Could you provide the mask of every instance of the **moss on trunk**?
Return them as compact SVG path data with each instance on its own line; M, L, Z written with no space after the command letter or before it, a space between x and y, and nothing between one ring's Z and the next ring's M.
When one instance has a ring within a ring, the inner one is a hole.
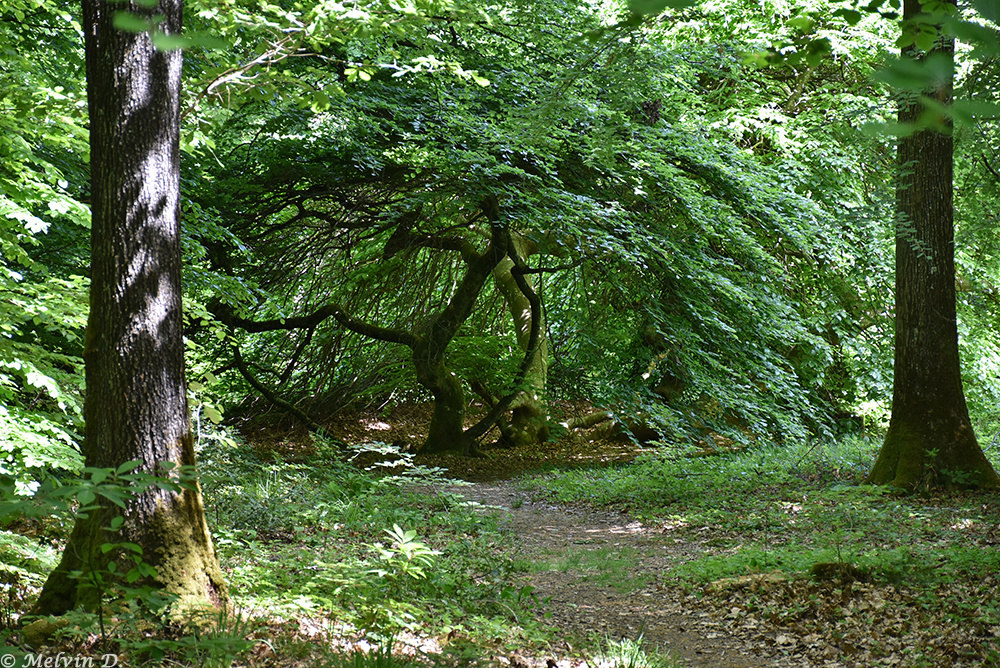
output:
M547 377L548 348L545 336L545 326L544 319L538 324L539 339L536 344L535 351L524 374L523 390L511 404L512 413L510 425L505 434L514 446L532 445L544 442L549 436L548 414L544 399ZM492 271L498 289L504 297L511 315L518 344L523 352L527 352L533 323L530 301L517 284L512 271L516 265L509 256L503 258ZM513 235L512 242L518 255L523 259L531 254L533 249L523 237ZM524 277L529 287L534 288L529 278Z
M464 433L465 401L461 380L442 363L441 359L429 363L417 361L417 375L422 385L430 390L434 397L434 409L428 429L428 435L420 451L427 453L455 452L461 454L470 454L471 443Z
M1000 486L1000 480L980 448L971 426L961 378L956 316L953 211L953 134L935 129L922 129L900 138L897 148L895 317L893 403L889 429L878 458L866 482L873 484L888 484L908 490L940 488ZM900 94L898 118L901 125L919 123L926 110L919 96L906 92ZM949 78L925 94L946 106L952 102L952 83ZM920 0L904 0L904 16L908 21L922 12ZM943 36L933 47L933 53L953 54L954 40ZM902 48L901 58L917 62L925 56L911 43Z
M105 500L99 507L78 518L58 566L49 576L34 610L37 614L58 615L79 607L93 611L120 587L151 586L177 598L172 608L177 613L218 606L227 600L227 590L205 519L200 489L196 481L187 481L179 492L158 487L148 488L126 500L125 510ZM156 577L141 577L133 583L125 579L129 571L137 566L136 557L156 570ZM102 545L132 543L141 547L141 555L127 549L105 550ZM125 520L119 532L107 529L118 516Z

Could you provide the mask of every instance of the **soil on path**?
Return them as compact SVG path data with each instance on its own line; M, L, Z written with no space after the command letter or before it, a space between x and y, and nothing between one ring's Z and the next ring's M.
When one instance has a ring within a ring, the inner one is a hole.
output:
M579 639L642 640L642 644L668 653L683 665L699 668L750 668L807 665L766 654L766 649L732 633L669 580L666 574L678 561L700 557L701 545L672 539L655 528L645 527L622 514L590 508L556 505L535 499L529 492L520 491L510 477L549 466L605 466L628 462L645 450L627 441L595 437L597 429L583 436L574 435L525 450L486 446L487 457L475 458L440 455L429 458L418 456L418 463L441 467L455 477L476 483L451 489L507 518L523 559L538 564L552 563L554 568L527 573L522 577L539 601L537 613L559 629L565 640L562 659L579 657L573 646ZM330 434L351 443L378 441L406 445L420 442L431 410L428 404L401 404L382 416L371 412L343 417ZM628 569L615 572L611 583L594 571L561 567L557 562L587 552L626 553L634 560ZM594 407L583 402L552 407L562 420L589 414ZM517 657L512 668L546 667L547 657ZM354 462L360 466L367 464L362 458Z
M543 567L550 563L554 568L525 574L522 582L531 586L539 601L538 614L561 631L566 643L559 649L572 658L575 639L593 637L611 640L642 640L644 646L660 649L687 666L710 668L742 668L789 665L732 635L708 614L692 607L685 594L674 586L664 586L667 571L679 561L697 557L697 546L684 542L676 543L662 533L615 512L553 504L533 498L530 493L518 490L514 482L502 481L459 487L452 490L483 506L485 512L497 512L507 520L519 546L519 556ZM588 562L587 553L605 558L626 554L611 574L612 582L594 570L578 567ZM546 659L520 658L524 663L545 665Z

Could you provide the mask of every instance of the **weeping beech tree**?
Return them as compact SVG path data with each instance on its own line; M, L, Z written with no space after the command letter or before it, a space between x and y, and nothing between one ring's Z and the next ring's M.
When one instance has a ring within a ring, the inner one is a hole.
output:
M182 53L157 50L149 33L124 32L113 25L114 13L124 10L149 19L162 16L159 29L171 36L181 32L182 0L160 0L154 7L138 0L121 5L101 0L83 0L83 18L90 125L92 207L90 308L84 354L86 378L84 455L87 467L118 469L130 462L138 462L138 472L164 478L196 463L188 410L182 334L179 137L179 104ZM124 510L102 498L100 507L78 518L58 566L48 577L35 608L39 614L59 614L80 606L91 609L100 605L101 587L112 570L125 574L120 561L135 552L105 549L105 545L129 543L141 549L141 560L157 572L140 580L176 596L181 607L223 602L227 592L210 536L197 483L183 484L152 485L126 497ZM108 531L120 515L123 519L119 532Z
M250 333L313 328L331 317L347 329L369 338L403 345L409 348L417 380L433 396L434 406L427 436L421 450L428 453L449 452L473 454L477 440L484 436L510 407L521 392L517 389L496 400L485 415L471 427L465 428L466 404L462 381L447 365L447 348L468 319L484 286L502 261L510 262L507 272L520 293L528 324L524 344L524 357L512 385L521 389L537 358L540 338L541 307L539 299L524 276L530 271L523 263L506 223L502 218L497 197L490 195L483 198L479 214L489 223L489 241L485 249L478 251L473 243L459 237L426 237L412 233L409 228L417 219L416 215L401 216L386 254L396 253L393 247L410 248L425 246L459 252L465 269L444 307L426 317L418 327L408 329L384 327L353 317L340 304L328 304L309 315L260 321L240 317L223 304L213 305L213 312L220 321Z
M1000 487L1000 480L979 446L971 424L962 384L956 318L953 212L953 139L949 129L924 128L899 139L897 154L896 285L894 378L892 412L885 440L867 482L891 485L909 490L942 487ZM900 94L898 118L901 124L927 123L930 110L915 91ZM912 41L902 49L902 59L917 60L927 57L946 59L950 64L954 51L954 40L941 35L924 55ZM904 19L910 27L931 25L929 17L921 14L921 0L904 0ZM940 106L952 103L952 75L924 94Z

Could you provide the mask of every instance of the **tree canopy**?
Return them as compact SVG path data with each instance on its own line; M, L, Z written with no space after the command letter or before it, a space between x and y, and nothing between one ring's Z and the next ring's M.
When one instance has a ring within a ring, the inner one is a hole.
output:
M477 418L462 427L470 442L441 445L465 451L492 439L539 441L561 432L546 404L582 400L613 417L632 438L684 445L718 433L742 443L834 436L845 429L884 430L892 406L893 254L893 90L915 75L891 64L900 32L900 8L887 1L856 8L801 1L579 5L554 1L477 7L455 3L243 7L224 13L207 4L188 3L189 35L167 46L188 46L182 119L186 334L195 405L215 420L249 420L274 405L317 428L339 410L375 403L430 400L449 383L451 402ZM80 351L87 309L89 192L80 25L74 11L46 2L14 2L5 7L0 39L5 50L2 135L3 334L0 345L5 475L27 495L53 471L79 469L83 381ZM995 54L983 45L993 29L989 3L976 3L945 25L959 40L954 131L957 330L972 424L983 440L998 431L995 258L996 134L990 104L996 84ZM530 419L514 428L531 396ZM922 45L924 22L909 37Z
M1000 219L999 13L993 0L661 0L333 1L84 0L78 8L47 0L6 0L0 17L0 521L65 548L33 610L40 614L94 614L127 616L148 605L178 651L161 593L224 605L228 590L213 544L230 556L226 577L248 584L233 555L251 562L276 540L304 546L280 586L296 606L341 611L357 628L392 635L442 613L448 639L465 631L461 598L514 615L534 594L503 584L512 567L491 565L480 516L447 494L422 499L411 513L394 504L450 468L572 447L612 448L632 465L612 470L571 472L540 485L552 498L589 499L666 517L668 504L764 531L763 546L743 566L759 574L776 565L768 543L775 511L791 544L803 506L815 526L850 535L856 514L879 508L880 551L904 501L884 505L890 487L907 492L996 491L995 447L1000 437ZM848 569L839 534L805 570L812 580L869 584L870 571ZM437 503L466 509L435 523L456 547L425 543L406 522ZM394 410L419 417L394 442L359 443L347 423L384 426ZM946 520L938 507L942 534L972 536L986 512ZM195 455L214 472L202 480L216 508L202 506ZM799 464L859 444L865 446L842 461ZM904 552L885 579L919 571ZM769 493L766 512L748 505L756 486ZM698 500L701 479L728 504ZM977 551L960 565L966 575L985 568ZM456 571L427 577L438 556ZM996 636L992 617L977 627L980 638ZM230 522L224 533L212 535L212 520ZM123 605L105 607L113 589ZM996 543L984 529L976 545Z

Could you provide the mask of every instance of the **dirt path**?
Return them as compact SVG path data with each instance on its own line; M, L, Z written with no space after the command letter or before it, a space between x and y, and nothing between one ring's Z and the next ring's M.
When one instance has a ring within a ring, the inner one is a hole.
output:
M674 543L662 533L613 512L555 505L533 500L530 494L517 490L512 482L480 483L452 490L506 517L520 544L518 555L544 569L524 575L524 583L534 587L547 623L557 626L566 636L566 654L572 656L574 638L598 637L613 640L642 638L645 645L661 649L688 666L710 668L743 668L790 665L743 643L705 613L696 611L680 590L664 586L666 572L680 559L693 558L698 547L687 543Z

